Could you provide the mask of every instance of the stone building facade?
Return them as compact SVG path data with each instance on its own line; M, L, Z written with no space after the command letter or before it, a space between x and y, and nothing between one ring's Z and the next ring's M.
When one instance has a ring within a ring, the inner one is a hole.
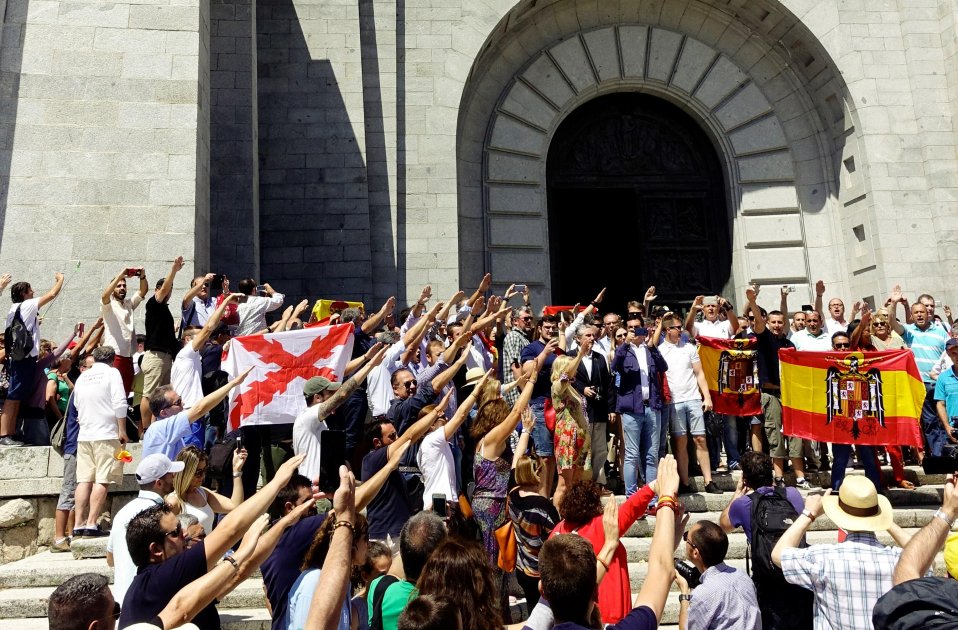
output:
M640 296L647 282L659 285L667 299L681 301L705 289L740 297L749 282L796 285L792 306L811 300L814 280L825 279L829 295L880 300L894 283L953 303L958 293L948 281L958 270L958 44L958 0L234 0L120 0L0 0L0 191L2 268L45 289L56 269L69 269L66 293L47 314L56 324L95 314L98 290L123 265L145 263L152 283L179 253L200 270L257 276L292 296L356 298L377 304L393 293L403 301L429 282L442 297L492 271L499 289L512 281L529 283L538 302L590 299L594 286L628 279L619 297Z

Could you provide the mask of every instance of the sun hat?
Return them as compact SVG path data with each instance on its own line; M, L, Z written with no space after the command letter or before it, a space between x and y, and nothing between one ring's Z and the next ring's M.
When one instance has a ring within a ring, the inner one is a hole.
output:
M893 523L893 510L888 498L878 494L876 487L868 478L860 475L852 475L845 478L837 494L823 497L822 504L825 515L834 522L837 527L850 532L869 532L886 531Z

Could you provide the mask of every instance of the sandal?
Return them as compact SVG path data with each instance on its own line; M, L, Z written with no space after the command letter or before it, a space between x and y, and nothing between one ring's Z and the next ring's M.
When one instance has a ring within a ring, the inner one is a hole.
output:
M903 480L895 484L897 488L913 490L916 488L915 484L907 480Z

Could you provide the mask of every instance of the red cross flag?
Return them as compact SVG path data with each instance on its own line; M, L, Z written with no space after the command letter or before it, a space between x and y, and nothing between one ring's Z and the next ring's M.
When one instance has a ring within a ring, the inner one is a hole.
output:
M233 378L252 365L253 370L240 387L233 389L230 394L229 422L233 430L243 425L290 424L306 407L302 389L308 379L315 376L321 376L340 383L351 355L354 341L354 325L346 324L312 328L261 335L254 335L235 338L231 341L229 353L224 362L224 369Z

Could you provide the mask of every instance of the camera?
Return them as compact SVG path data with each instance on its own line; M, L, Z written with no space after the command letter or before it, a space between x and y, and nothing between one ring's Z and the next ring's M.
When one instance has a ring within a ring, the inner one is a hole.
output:
M697 568L675 557L674 562L675 568L678 574L682 576L688 584L690 588L695 589L700 583L701 573Z

